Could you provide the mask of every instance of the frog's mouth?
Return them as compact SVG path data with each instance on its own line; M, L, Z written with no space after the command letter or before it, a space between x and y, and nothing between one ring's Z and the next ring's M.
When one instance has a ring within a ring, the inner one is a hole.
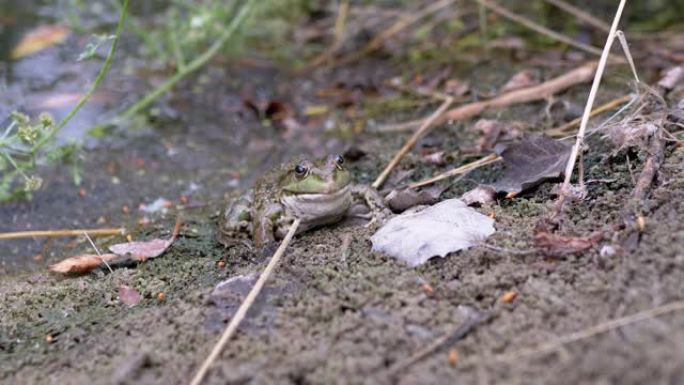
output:
M332 193L285 194L281 196L281 202L293 216L301 219L303 223L310 227L337 222L345 215L351 204L351 189L350 185L347 185Z

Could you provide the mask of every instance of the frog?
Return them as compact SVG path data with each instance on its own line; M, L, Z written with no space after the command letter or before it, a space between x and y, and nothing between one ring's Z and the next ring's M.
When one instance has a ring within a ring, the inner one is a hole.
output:
M345 163L345 159L340 154L332 154L322 158L313 160L303 158L296 162L289 162L277 167L264 175L255 182L254 187L241 196L231 201L220 216L218 238L219 242L228 247L241 243L258 248L262 248L284 238L296 217L301 220L295 235L323 226L335 224L348 217L360 217L370 220L369 225L386 217L389 213L381 196L371 187L354 183L352 176Z

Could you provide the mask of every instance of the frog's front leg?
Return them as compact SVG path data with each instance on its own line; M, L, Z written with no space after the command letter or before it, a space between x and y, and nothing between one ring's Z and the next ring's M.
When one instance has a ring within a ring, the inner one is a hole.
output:
M283 212L283 207L278 203L271 203L261 207L257 208L253 214L254 219L252 236L255 247L260 248L276 240L276 222Z
M352 194L355 202L361 201L361 199L369 211L365 214L360 214L358 204L354 205L350 210L353 216L359 217L371 220L366 226L370 226L377 221L381 223L391 216L391 212L388 208L382 196L374 188L364 185L354 185L352 188Z

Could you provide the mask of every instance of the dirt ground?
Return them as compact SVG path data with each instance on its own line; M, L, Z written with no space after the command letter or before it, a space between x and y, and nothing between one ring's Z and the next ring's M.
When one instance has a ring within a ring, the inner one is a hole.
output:
M569 204L563 234L585 235L604 230L609 236L586 253L551 260L532 250L533 226L552 209L551 182L513 199L502 199L478 210L495 215L497 231L487 242L503 251L477 247L411 268L370 250L371 229L349 224L330 226L297 236L258 301L207 377L205 384L684 384L684 312L657 316L530 355L514 355L521 349L532 348L607 321L684 299L684 147L670 145L653 189L639 209L647 221L634 250L622 249L627 233L614 230L646 154L642 151L616 151L606 140L593 135L585 161L589 198ZM273 249L254 252L244 247L224 248L215 241L216 219L227 195L235 196L270 166L296 154L362 150L366 155L349 163L358 183L370 183L409 135L327 130L322 123L309 125L289 138L275 127L262 125L242 104L245 88L229 79L246 78L263 100L284 98L292 90L300 90L290 102L300 110L314 99L313 90L332 86L339 79L346 79L348 87L372 88L406 69L369 59L357 66L297 78L277 70L238 66L214 68L180 86L185 90L204 84L199 91L180 92L167 102L178 114L161 117L144 130L116 132L95 144L84 160L84 193L72 183L67 169L51 167L45 188L30 201L0 204L0 231L34 228L128 226L136 240L168 235L177 216L184 218L180 236L164 256L139 264L67 278L47 273L47 265L75 253L90 252L86 241L17 241L0 245L2 275L0 279L0 384L183 384L189 381L218 338L256 274L262 270ZM489 60L460 74L482 90L502 84L509 75L527 67ZM440 126L419 145L454 153L475 138L464 129L474 121ZM488 112L483 116L507 122L523 119L537 132L547 125L544 101ZM478 315L484 317L467 335L408 365L405 360ZM449 187L443 197L456 197L481 182L493 182L502 172L500 164L478 170ZM427 165L416 151L401 163L401 169L414 169L413 181L466 161L461 158L445 166ZM607 99L627 93L628 72L621 70L610 74L601 97ZM138 224L145 215L137 207L159 197L165 197L175 204L166 214L149 214L149 224ZM140 305L129 307L119 302L117 289L123 283L135 288L144 296ZM382 112L386 121L401 121L426 115L435 108L432 103L410 113ZM589 87L584 85L559 95L580 110ZM217 283L232 277L243 277L228 285L223 295L211 295ZM124 240L120 236L96 240L100 247ZM511 290L519 294L511 303L502 303L500 297ZM601 255L602 246L615 246L617 254ZM544 73L547 78L564 70L556 68ZM352 237L347 249L342 248L346 237Z

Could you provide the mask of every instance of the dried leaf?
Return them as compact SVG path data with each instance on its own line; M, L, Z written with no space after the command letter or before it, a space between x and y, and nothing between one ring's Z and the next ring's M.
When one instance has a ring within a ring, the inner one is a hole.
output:
M661 87L667 90L673 89L677 84L679 82L684 78L684 65L680 65L668 69L660 80L657 84Z
M128 306L133 306L138 305L141 301L142 297L136 289L123 284L119 286L118 292L119 296L119 300L124 304Z
M490 203L495 200L496 191L490 186L485 185L481 185L463 194L461 198L467 205L471 206L477 204L481 205Z
M108 262L118 257L116 254L104 254L101 256L93 254L87 254L78 256L70 257L50 266L49 265L49 270L53 272L65 274L81 274L89 272L100 266L104 261Z
M140 261L156 257L164 253L171 244L173 240L155 239L147 241L130 242L118 244L110 246L109 250L113 253L120 255L125 255L129 254Z
M603 233L598 232L586 237L564 236L543 231L535 233L534 240L535 247L539 249L545 255L549 257L560 257L583 252L597 245L603 238Z
M528 87L533 86L538 84L538 81L534 77L531 71L525 70L516 74L510 78L500 91L500 93L503 93Z
M419 265L436 256L444 257L449 253L464 249L480 243L495 231L493 224L494 220L477 212L458 199L449 199L419 211L406 212L391 219L371 237L374 251L384 253L402 261L413 267Z
M11 51L11 58L14 60L22 58L40 51L65 41L71 31L67 27L58 25L44 25L46 26L41 26L27 33L21 40L17 46Z
M500 154L503 159L506 170L502 178L493 185L498 192L505 192L512 196L537 185L547 180L562 176L572 147L542 134L535 134L528 136L521 141L507 146Z
M413 189L393 190L389 193L385 199L388 205L393 212L398 213L402 212L412 207L419 205L423 205L435 203L444 190L445 189L437 185L419 192Z

